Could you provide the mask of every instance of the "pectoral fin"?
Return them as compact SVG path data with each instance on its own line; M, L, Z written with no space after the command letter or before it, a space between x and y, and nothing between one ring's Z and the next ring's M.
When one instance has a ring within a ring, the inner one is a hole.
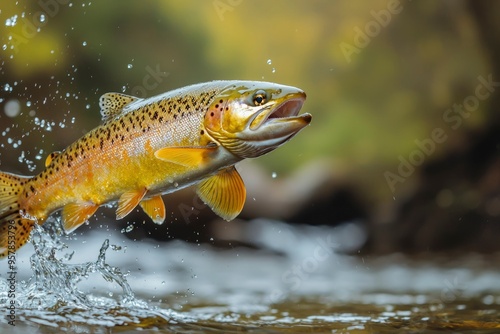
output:
M163 224L166 217L166 212L164 202L160 194L147 199L140 201L140 205L143 210L153 221L155 223L159 225Z
M141 201L147 192L147 188L142 188L142 189L131 191L126 192L122 194L118 201L118 205L116 213L116 220L121 219L128 215Z
M243 181L234 166L231 166L208 178L199 183L197 189L197 194L214 212L222 218L228 221L232 220L242 211L246 197L246 190Z
M95 212L99 206L91 202L83 202L79 203L71 203L64 206L62 213L63 226L66 232L69 233L76 229L91 217Z
M155 157L159 159L164 161L173 163L187 167L196 167L204 165L217 150L217 146L206 146L204 147L168 147L160 149L155 152Z

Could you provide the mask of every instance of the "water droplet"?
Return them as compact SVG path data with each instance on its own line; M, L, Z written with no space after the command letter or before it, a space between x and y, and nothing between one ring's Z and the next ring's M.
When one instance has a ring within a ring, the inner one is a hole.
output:
M274 180L277 176L277 173L276 172L272 172L272 175L271 175Z
M90 109L90 104L88 104L84 107L87 109Z
M87 46L87 42L85 41L83 41L82 45L85 46Z
M271 65L272 64L272 60L270 59L268 59L267 62L268 65Z
M7 26L15 26L17 22L17 17L19 16L15 15L10 18L6 19L5 24Z
M273 74L274 72L275 74L276 70L273 66L272 71Z
M15 117L19 115L20 114L21 106L19 101L15 99L11 99L13 100L9 100L4 106L4 112L7 117Z
M129 69L133 68L133 65L132 64L128 64L127 67Z
M27 101L26 104L27 107L30 107L31 105L31 101Z
M44 14L42 13L39 18L40 22L43 22L41 23L45 22L46 18Z

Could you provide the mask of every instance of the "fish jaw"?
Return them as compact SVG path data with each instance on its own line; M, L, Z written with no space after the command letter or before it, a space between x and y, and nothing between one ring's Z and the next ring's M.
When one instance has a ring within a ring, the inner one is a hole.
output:
M308 113L298 114L307 96L302 92L286 95L281 102L278 102L263 110L254 118L246 129L238 133L237 137L243 140L260 142L272 139L289 138L297 133L310 123L312 116Z
M293 137L311 122L312 117L309 113L299 114L307 96L302 90L290 86L276 85L271 89L267 89L267 97L269 101L261 106L252 106L248 102L252 95L246 95L239 99L235 99L227 104L227 111L220 115L220 127L215 131L209 131L214 138L231 153L241 158L254 158L272 151ZM253 93L255 95L266 90L257 87Z

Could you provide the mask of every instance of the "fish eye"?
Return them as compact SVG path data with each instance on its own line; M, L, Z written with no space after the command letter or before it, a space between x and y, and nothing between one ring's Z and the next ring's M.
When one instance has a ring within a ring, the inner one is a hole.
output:
M258 90L253 96L253 103L255 106L259 106L265 104L267 101L267 95L265 91L263 90Z

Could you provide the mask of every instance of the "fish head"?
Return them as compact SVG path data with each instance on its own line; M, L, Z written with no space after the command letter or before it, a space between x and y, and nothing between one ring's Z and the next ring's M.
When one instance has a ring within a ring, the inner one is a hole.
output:
M219 92L205 114L204 126L210 136L217 142L233 154L241 158L252 158L260 156L273 150L287 141L310 123L312 117L309 113L298 114L306 98L304 91L294 87L265 82L248 81L250 82L236 82L226 87Z

